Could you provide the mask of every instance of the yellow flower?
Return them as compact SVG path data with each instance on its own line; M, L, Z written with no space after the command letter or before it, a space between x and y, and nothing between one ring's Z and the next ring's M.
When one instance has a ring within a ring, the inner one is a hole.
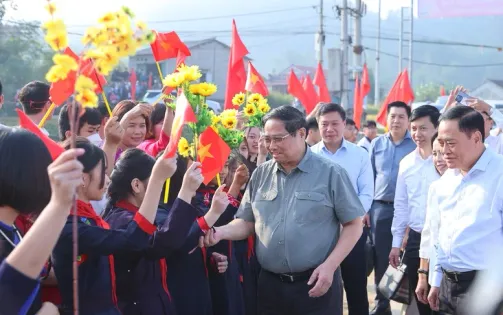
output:
M173 88L179 87L183 82L184 84L185 79L184 75L178 72L175 72L175 73L168 75L163 81L163 85L166 86Z
M46 75L46 80L49 82L53 83L67 78L69 71L61 66L59 65L53 65L49 70Z
M248 99L248 102L251 103L258 103L262 101L264 99L262 95L258 93L254 93L253 95L252 93Z
M76 71L78 68L78 64L76 60L75 62L75 59L68 55L64 54L55 54L53 57L53 62L57 65L61 66L65 69Z
M106 13L98 19L98 22L104 24L109 24L117 21L117 14L111 13Z
M182 137L181 137L178 144L178 150L179 154L183 157L187 157L189 156L190 146L186 138Z
M244 109L244 113L245 115L251 117L249 116L253 116L257 113L257 109L254 104L248 103Z
M56 9L56 7L53 2L48 2L48 3L45 7L45 8L49 13L51 16L55 13Z
M206 97L211 95L215 93L217 89L217 86L213 84L204 82L203 83L195 84L191 84L190 89L191 93L198 95L204 96Z
M221 118L226 117L236 117L238 112L236 109L229 109L225 110L220 114Z
M98 28L94 27L90 27L86 30L85 34L82 39L82 44L86 45L92 42L96 45L98 45L102 43L107 41L108 39L105 32L104 32Z
M178 67L177 71L183 76L185 81L195 81L199 79L202 75L200 71L199 72L199 67L195 65L193 66L187 66L183 63L182 65Z
M76 101L80 103L83 107L97 107L98 105L98 98L94 91L87 89L85 89L78 93L76 97L75 96Z
M142 21L136 21L136 27L140 30L145 31L147 28L146 24Z
M45 37L45 41L50 45L53 50L58 51L63 49L68 46L68 40L66 31L66 27L61 19L52 20L44 23L42 27L47 30L46 36Z
M219 132L217 127L213 125L210 126L217 135L219 135Z
M75 90L76 92L80 92L84 90L92 90L96 89L97 86L96 85L91 79L86 76L82 75L81 75L76 79Z
M66 33L66 27L62 19L53 19L55 20L50 20L46 22L42 25L42 28L46 29L49 32L62 32Z
M211 122L212 126L214 126L220 122L221 120L221 118L220 117L213 114L211 117L212 123Z
M232 104L235 106L240 106L244 103L245 99L245 94L243 93L239 93L235 95L232 100Z
M268 104L266 99L263 100L263 101L259 103L258 108L260 112L264 114L270 111L270 108L269 104Z
M224 116L226 117L222 117L222 125L227 129L233 129L236 127L237 123L237 118L232 116Z

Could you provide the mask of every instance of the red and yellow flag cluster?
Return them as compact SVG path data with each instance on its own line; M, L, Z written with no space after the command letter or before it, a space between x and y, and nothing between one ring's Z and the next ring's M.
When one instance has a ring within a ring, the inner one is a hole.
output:
M302 80L299 80L292 68L291 70L288 79L287 87L288 93L297 98L305 109L307 114L311 113L319 102L330 102L331 100L323 70L321 64L318 64L313 81L308 73ZM315 86L319 87L317 92Z
M400 73L397 78L384 101L382 106L376 118L376 121L383 126L387 126L387 105L393 102L397 101L401 101L405 103L410 105L414 99L414 93L410 84L408 71L406 69Z

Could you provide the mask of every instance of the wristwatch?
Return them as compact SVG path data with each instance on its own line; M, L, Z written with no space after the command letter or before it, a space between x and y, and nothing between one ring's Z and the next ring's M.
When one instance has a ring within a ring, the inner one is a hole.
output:
M418 269L417 273L420 274L428 275L429 273L429 271L424 269Z

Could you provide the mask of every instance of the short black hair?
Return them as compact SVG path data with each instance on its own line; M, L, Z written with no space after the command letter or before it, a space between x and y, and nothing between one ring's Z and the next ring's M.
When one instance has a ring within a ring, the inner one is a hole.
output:
M276 119L282 121L288 133L292 135L297 131L303 128L307 130L307 123L303 113L297 109L292 106L288 105L283 105L272 110L265 115L262 119L264 126L268 120L272 119Z
M306 131L309 132L309 130L319 130L319 128L317 120L315 117L309 117L307 120L307 126Z
M83 166L83 173L89 174L99 163L102 167L102 171L100 175L100 188L103 188L105 184L106 162L106 156L103 150L91 143L88 139L81 137L76 137L76 148L84 149L85 153L77 158L81 162ZM70 149L70 144L68 140L65 146L66 150Z
M39 114L43 109L47 103L50 99L50 92L49 94L50 86L44 82L38 81L32 81L26 85L20 90L18 98L19 102L22 104L23 110L27 115L32 115Z
M317 117L318 119L322 116L329 113L334 112L335 112L339 113L343 121L346 121L346 113L343 107L338 104L334 103L325 103L320 106L320 107L317 113Z
M400 108L404 108L407 114L407 117L410 118L411 114L411 108L405 103L401 101L394 101L396 102L392 102L387 105L387 111L388 115L392 107Z
M108 109L105 103L104 102L100 102L98 105L97 109L101 115L101 119L108 117L109 119L110 115Z
M79 118L77 135L79 134L81 129L86 122L90 125L101 125L101 114L97 109L93 108L84 108L84 112ZM58 121L58 130L60 141L65 141L66 137L65 133L70 130L70 123L68 109L68 104L65 104L61 109L59 114Z
M432 138L431 142L432 148L433 146L433 145L438 136L438 132L435 132L435 133Z
M377 128L377 125L375 121L373 120L367 120L365 124L362 126L365 128Z
M482 136L482 142L485 138L484 118L479 112L472 108L467 106L455 106L444 112L440 119L440 122L445 121L452 120L458 121L458 127L460 131L464 133L468 136L472 136L473 132L479 131Z
M0 129L0 206L8 206L12 208L20 214L37 214L41 212L49 202L51 197L51 188L47 168L52 162L51 156L47 148L40 138L28 131L21 129L4 127Z
M425 117L429 117L431 122L434 126L436 128L438 127L440 114L439 110L434 106L430 105L422 105L412 111L410 118L410 122L412 122L421 118Z
M347 118L346 121L346 125L351 125L356 127L356 124L354 120L349 118Z

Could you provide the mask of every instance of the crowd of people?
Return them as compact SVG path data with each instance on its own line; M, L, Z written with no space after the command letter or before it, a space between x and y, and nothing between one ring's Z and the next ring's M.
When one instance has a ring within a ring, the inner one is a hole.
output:
M215 179L204 186L199 162L182 157L164 158L175 114L165 103L151 104L121 99L109 116L104 108L87 108L79 115L77 128L71 128L72 110L65 104L57 117L61 147L66 150L53 161L43 141L28 130L0 126L0 314L73 314L76 300L80 314L253 315L342 315L344 290L350 315L391 315L390 300L378 289L374 307L370 309L367 287L369 238L376 286L384 279L388 269L407 265L408 288L416 300L419 314L463 314L476 276L491 268L492 257L503 253L503 115L482 100L469 99L469 106L461 106L454 100L461 87L452 91L442 113L434 106L424 105L413 110L403 102L386 103L388 132L378 136L376 123L368 120L362 127L363 137L358 141L358 128L339 104L321 102L309 116L288 105L275 108L263 117L263 129L247 127L243 115L238 116L246 137L236 153L232 153L220 174L222 185ZM37 125L51 105L48 85L34 80L22 88L18 96L26 115ZM76 195L78 246L78 300L74 297L72 207ZM166 203L163 190L170 192ZM3 100L0 82L0 106ZM76 136L75 147L69 145Z

